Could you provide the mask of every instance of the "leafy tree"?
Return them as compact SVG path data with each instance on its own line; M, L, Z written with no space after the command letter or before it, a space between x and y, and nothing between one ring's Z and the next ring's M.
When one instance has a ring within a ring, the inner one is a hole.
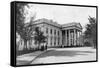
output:
M88 21L89 19L89 24L86 25L86 30L84 34L85 34L85 39L87 39L91 44L92 46L92 43L95 48L97 46L96 42L97 40L95 39L97 39L96 35L97 29L97 23L95 18L94 17L90 17L89 15Z
M43 35L43 33L38 26L37 28L36 26L35 31L34 37L35 43L36 44L38 44L38 49L41 43L45 43L46 41L46 39L47 37Z
M25 3L16 3L16 11L17 9L16 14L16 30L21 36L22 34L20 33L22 33L25 23L24 24L25 16L24 12L25 8L24 7L28 5Z
M24 3L16 3L16 11L17 9L16 14L16 31L20 36L23 40L24 38L23 36L25 32L25 28L24 25L25 27L24 19L25 21L24 9L25 11L24 7L28 4Z
M25 7L26 5L29 9L29 7L27 3L17 3L16 6L16 11L17 9L16 14L16 31L20 36L22 40L23 38L24 42L24 48L27 49L27 42L33 39L33 36L34 26L31 24L34 23L33 20L35 17L36 16L31 17L31 19L29 23L25 23L26 14L28 14L23 11L25 11Z
M34 27L32 26L27 25L29 26L25 26L23 30L23 34L22 37L24 41L24 45L27 50L27 42L33 39L33 35Z

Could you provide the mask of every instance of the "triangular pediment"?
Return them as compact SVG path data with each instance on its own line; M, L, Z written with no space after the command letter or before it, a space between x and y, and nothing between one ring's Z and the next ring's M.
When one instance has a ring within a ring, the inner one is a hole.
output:
M64 28L67 27L65 28L70 27L77 27L82 29L82 27L80 23L72 22L73 23L64 24L63 23L62 28Z

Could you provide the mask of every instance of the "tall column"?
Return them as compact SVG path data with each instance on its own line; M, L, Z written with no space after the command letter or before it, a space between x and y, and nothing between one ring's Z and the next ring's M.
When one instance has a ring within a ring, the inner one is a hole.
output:
M74 45L74 31L73 29L72 38L72 45Z
M74 29L74 46L76 46L76 29Z
M68 30L69 32L68 31L69 35L69 47L70 45L70 30Z
M76 46L77 44L77 29L76 31Z
M66 47L67 45L67 30L65 31L66 37Z
M82 47L82 36L80 39L80 44ZM81 37L82 35L82 30L80 33Z
M79 46L80 44L80 30L79 32Z
M72 45L74 45L74 31L72 34Z
M59 35L60 38L60 45L62 45L62 31L59 32L60 36Z
M79 31L77 31L78 39L77 44L79 47Z

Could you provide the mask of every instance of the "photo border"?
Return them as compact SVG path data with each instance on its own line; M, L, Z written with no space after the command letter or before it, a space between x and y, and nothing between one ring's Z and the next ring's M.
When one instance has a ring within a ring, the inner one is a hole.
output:
M10 42L11 46L9 47L11 48L10 51L11 55L10 53L10 65L14 67L28 66L33 66L46 65L50 65L63 64L68 64L79 63L83 63L94 62L98 62L98 6L89 5L85 5L71 4L65 4L55 3L51 3L39 2L35 2L21 1L13 1L10 3L11 9L10 7L11 13L10 12L11 16L10 18L11 20L10 27L11 25L10 31L11 29L10 34L10 38L11 36ZM70 62L66 62L56 63L52 63L40 64L36 64L22 65L16 65L16 23L15 25L16 21L16 7L15 9L16 3L25 3L34 4L38 4L51 5L65 6L69 6L82 7L95 7L96 9L96 17L97 25L96 30L97 28L96 35L97 38L96 41L97 39L96 44L97 44L96 51L96 60L94 61L90 60L92 61L82 61Z

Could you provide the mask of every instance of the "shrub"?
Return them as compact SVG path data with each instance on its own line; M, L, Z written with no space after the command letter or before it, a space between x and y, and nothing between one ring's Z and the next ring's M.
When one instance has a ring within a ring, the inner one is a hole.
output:
M90 42L84 42L84 46L91 46Z

